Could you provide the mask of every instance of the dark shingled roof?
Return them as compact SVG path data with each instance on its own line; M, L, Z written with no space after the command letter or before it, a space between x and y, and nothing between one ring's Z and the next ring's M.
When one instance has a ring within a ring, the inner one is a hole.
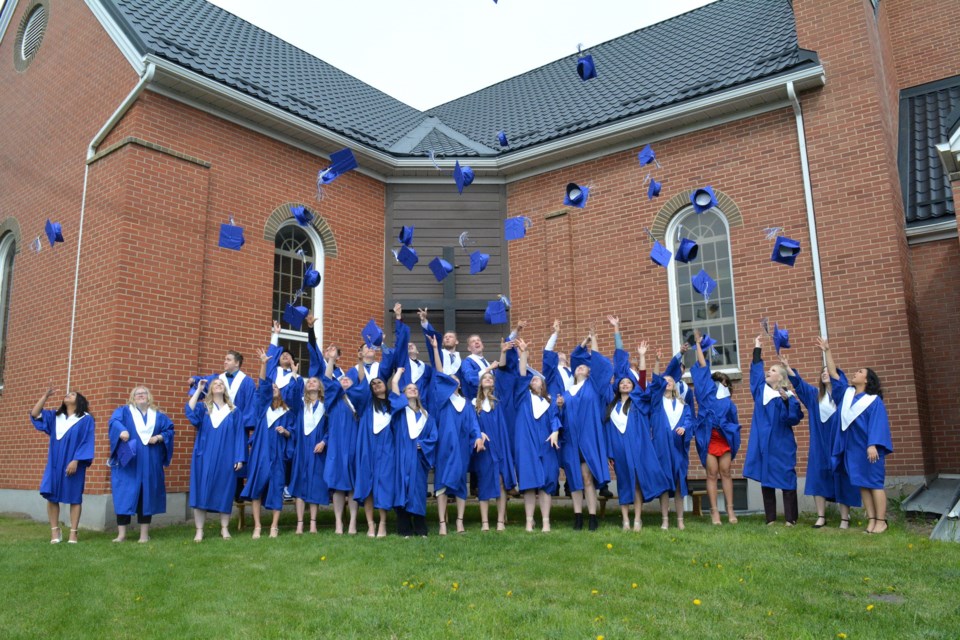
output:
M722 0L588 49L597 64L598 78L582 83L576 74L575 54L422 113L205 0L103 0L104 4L143 54L152 54L362 143L398 156L427 155L431 149L442 155L485 156L507 153L570 134L816 63L816 54L799 49L790 0ZM505 151L494 144L495 134L504 128L512 144ZM447 128L437 131L435 122Z

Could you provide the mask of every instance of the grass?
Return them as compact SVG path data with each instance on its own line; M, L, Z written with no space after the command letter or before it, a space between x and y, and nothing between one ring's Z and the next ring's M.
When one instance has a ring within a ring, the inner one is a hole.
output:
M703 638L957 638L960 633L960 545L930 541L906 525L896 522L885 535L869 536L854 530L811 529L807 517L794 529L764 525L761 518L744 516L736 526L711 527L708 518L687 517L687 531L660 531L658 515L648 514L642 533L623 532L612 514L596 533L572 531L570 509L555 509L552 534L525 534L520 505L511 505L511 527L505 532L480 533L476 508L468 509L468 535L414 539L335 536L326 526L319 535L296 537L285 513L280 539L250 540L249 530L229 541L219 540L216 527L208 526L206 542L193 544L191 526L154 529L150 544L111 544L112 534L82 531L80 545L49 545L46 525L9 517L0 517L1 625L3 638L296 638Z

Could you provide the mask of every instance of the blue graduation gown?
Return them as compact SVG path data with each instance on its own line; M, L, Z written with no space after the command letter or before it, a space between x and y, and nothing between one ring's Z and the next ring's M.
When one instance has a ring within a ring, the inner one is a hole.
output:
M556 492L559 470L559 460L558 451L552 447L547 440L552 434L560 431L561 425L555 402L551 401L546 411L539 417L534 416L532 392L528 388L534 374L528 372L525 376L517 377L514 386L513 398L516 420L515 429L514 452L518 490L523 491L539 489L551 493Z
M322 442L327 445L327 415L331 402L325 392L323 401L319 400L307 407L302 397L290 407L295 416L295 425L291 432L293 459L289 489L290 494L310 504L329 505L329 488L324 480L324 470L327 454L326 447L322 453L315 453L316 446ZM316 422L315 427L307 434L308 424L312 426ZM317 415L322 412L322 416L318 420Z
M185 408L185 415L197 431L192 452L189 502L191 508L230 514L232 509L237 477L233 467L237 463L245 463L247 458L246 438L239 410L233 409L215 428L204 403L198 401L195 408L191 410L188 403Z
M694 390L699 410L696 418L695 437L697 451L702 465L706 467L710 440L714 430L719 431L731 449L731 460L735 459L741 444L741 427L739 423L738 410L731 397L717 398L718 385L712 378L710 363L708 359L705 367L701 367L696 362L690 371L694 385Z
M396 477L396 446L393 428L393 415L405 405L390 402L389 397L382 410L378 410L372 398L368 384L365 379L361 384L351 387L348 392L359 418L356 452L356 476L353 496L356 501L362 503L372 494L374 508L388 510L393 508L395 504L394 498ZM376 424L382 425L380 432L374 433Z
M57 416L55 411L44 409L39 419L30 418L34 427L49 436L49 445L47 462L40 486L40 493L47 500L51 502L73 504L81 504L85 483L85 471L94 458L94 437L95 423L92 415L86 414L78 420L58 439L56 433ZM66 468L72 460L78 460L77 471L71 476L66 476Z
M330 490L349 492L354 491L356 480L356 468L358 421L355 413L356 405L351 408L352 398L359 394L356 387L351 387L349 392L345 392L339 382L324 377L323 381L326 395L331 401L327 421L328 428L327 455L324 471L324 479ZM351 402L347 403L347 398L351 398ZM368 389L365 383L362 388Z
M298 377L290 371L287 371L280 368L279 361L284 350L282 346L270 344L267 350L268 360L266 364L267 379L273 384L277 384L284 402L289 406L295 401L298 393L302 396L302 388L299 392L292 384ZM257 408L256 423L259 424L260 418L259 408L261 408L258 404Z
M477 396L479 385L479 375L484 367L468 354L461 362L459 380L460 378L462 392L464 396L471 399ZM488 363L492 361L487 360Z
M668 376L672 377L677 385L682 398L687 406L690 407L692 415L696 417L697 413L697 409L694 402L695 396L693 389L682 380L681 359L680 353L671 359L663 373L664 377Z
M434 480L435 489L446 489L447 493L458 498L466 499L467 495L466 475L474 443L481 435L473 404L464 398L463 408L457 409L450 398L456 391L459 385L456 379L437 371L433 377L430 395L430 413L435 417L437 424L437 437Z
M504 489L509 490L517 486L515 463L515 444L507 425L508 417L516 414L512 406L515 375L510 371L497 369L494 373L495 386L494 395L498 401L487 411L481 406L478 411L475 395L471 404L477 419L479 430L489 438L483 451L472 452L472 469L477 475L477 492L479 501L499 498L502 483Z
M603 401L604 391L609 385L613 372L613 365L606 357L596 351L592 353L579 345L571 354L571 364L574 371L583 363L590 367L590 375L575 394L570 391L564 392L564 406L562 412L562 421L560 458L571 491L583 490L584 485L580 462L581 458L586 462L597 486L610 481L606 443L602 422L605 409Z
M142 491L142 513L145 517L166 512L165 469L171 462L174 443L174 426L169 417L158 411L154 411L154 423L151 436L162 435L163 441L152 445L145 445L139 435L132 412L140 412L136 406L125 405L115 410L109 422L111 481L114 511L118 515L135 515ZM136 454L125 466L121 465L116 451L119 446L128 447ZM130 435L127 442L120 441L120 434L125 431Z
M193 376L190 392L191 398L198 382L203 379L207 381L206 390L200 395L198 402L203 400L211 382L223 376L227 384L227 390L233 404L241 413L241 421L244 428L251 429L256 425L257 419L255 394L256 386L252 378L245 374L237 382L237 376L232 380L227 379L225 373L215 373L205 376Z
M555 351L545 350L542 353L542 359L543 375L547 383L547 389L551 399L555 401L558 395L562 395L566 390L564 379L560 372L561 367L559 361L559 357ZM567 375L572 377L572 373L569 368L565 368Z
M410 339L410 328L400 320L395 320L395 342L394 359L398 362L397 366L401 366L405 369L398 382L401 390L411 383L414 364L409 357L408 350ZM428 405L434 368L421 360L419 364L423 367L423 371L416 383L422 403L426 406ZM432 346L429 350L431 354L432 363Z
M664 391L667 383L664 378L655 374L651 383L644 393L642 401L649 420L653 444L663 473L670 479L670 496L675 495L679 490L679 495L684 496L688 495L687 476L689 465L689 448L694 435L695 424L691 408L684 403L678 420L675 426L671 426L667 412L664 406ZM676 433L679 428L685 429L682 437Z
M462 362L462 356L456 359L441 347L439 349L442 362L438 364L434 359L433 352L428 339L427 342L427 351L431 365L435 370L444 372L453 375L460 376L460 362ZM429 322L422 329L425 338L433 337L437 339L438 345L442 345L442 335L436 332Z
M766 385L764 364L762 360L751 365L750 384L754 402L754 407L743 476L760 482L761 486L787 490L796 490L797 485L796 464L797 447L793 427L799 423L803 416L801 405L795 396L791 395L786 403L778 397L763 405L764 388L770 388Z
M240 497L250 500L261 499L264 507L270 510L280 510L283 506L283 488L285 484L285 472L284 463L291 455L290 437L279 435L277 428L281 427L291 432L296 429L297 414L289 410L278 416L271 423L268 411L272 404L273 392L271 380L260 379L257 392L257 402L259 419L253 433L247 480ZM299 394L302 399L303 382L301 377L290 381L287 387L291 387L289 394L295 399Z
M869 489L883 489L885 482L885 457L893 452L893 448L887 411L881 398L877 397L861 412L849 422L847 429L843 430L843 424L853 415L844 416L845 401L849 399L855 409L857 401L867 394L856 394L854 387L847 387L838 405L838 411L840 423L833 447L833 461L836 469L845 471L854 487ZM866 456L868 446L875 446L879 455L877 462L871 464Z
M404 509L411 514L424 516L426 512L426 499L428 474L435 461L435 449L437 438L437 427L433 416L426 415L426 422L421 432L412 438L407 422L405 409L408 405L407 398L392 393L390 399L394 410L393 425L396 447L396 479L394 499L394 507Z

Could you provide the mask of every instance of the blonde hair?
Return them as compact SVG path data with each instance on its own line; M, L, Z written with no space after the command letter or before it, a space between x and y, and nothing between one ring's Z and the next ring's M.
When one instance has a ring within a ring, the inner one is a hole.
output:
M210 387L208 387L204 401L207 408L208 412L213 410L214 400L213 402L212 386L218 382L224 386L223 399L224 397L224 403L232 410L234 409L234 405L230 398L226 384L218 378L217 378L210 382Z
M495 394L495 386L491 388L489 392L485 392L482 382L485 377L489 376L495 380L495 378L492 373L488 372L481 377L479 381L476 399L475 408L478 415L481 413L484 400L489 400L491 405L491 409L495 408L499 401Z
M781 364L774 364L771 368L776 370L781 375L781 379L780 384L775 388L791 391L792 387L789 380L788 373L787 369Z
M685 404L683 396L680 394L678 384L676 380L669 376L665 376L665 378L669 377L673 381L673 385L674 385L672 390L667 390L665 386L663 396L667 398L678 400L681 404Z
M149 408L157 409L151 392L149 388L144 385L136 385L131 391L128 400L128 404L132 406L136 406L136 402L135 397L137 391L142 389L142 390L146 391L148 399L148 404Z

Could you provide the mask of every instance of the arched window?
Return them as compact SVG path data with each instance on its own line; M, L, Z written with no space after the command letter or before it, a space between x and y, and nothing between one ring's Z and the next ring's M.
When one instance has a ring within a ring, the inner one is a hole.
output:
M699 329L717 341L714 354L710 357L714 369L739 370L739 359L731 253L728 221L717 207L697 215L690 206L675 216L667 227L665 244L674 254L679 244L678 236L693 239L699 246L698 256L688 264L673 260L668 271L672 333L674 353L678 352L682 341L691 340L695 329ZM692 288L691 280L703 268L718 283L715 291L706 299ZM685 362L689 368L693 363L695 356L691 350Z
M14 263L16 248L15 237L13 233L6 233L0 240L0 390L3 386L7 346L8 325Z
M314 329L319 345L323 345L323 324L322 320L324 275L324 257L323 246L317 233L312 227L300 226L292 219L280 226L275 237L273 319L281 323L280 343L290 351L298 362L304 363L300 371L305 375L308 356L306 343L307 337L307 328L305 324L298 331L282 320L287 303L293 302L297 292L302 286L306 263L312 263L321 276L320 284L313 289L305 289L296 304L311 310L315 318ZM304 252L302 258L298 251Z

